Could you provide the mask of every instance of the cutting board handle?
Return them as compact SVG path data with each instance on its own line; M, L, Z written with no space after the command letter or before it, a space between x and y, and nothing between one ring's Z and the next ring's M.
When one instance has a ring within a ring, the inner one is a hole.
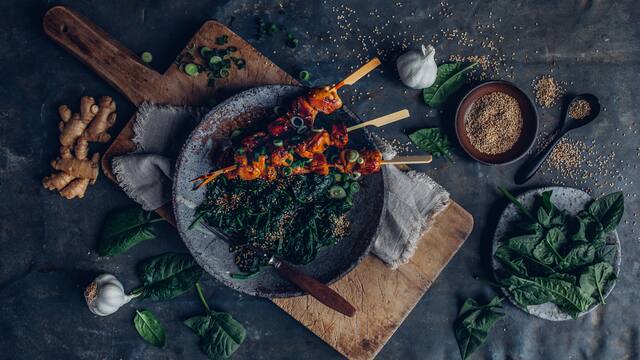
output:
M56 6L46 12L43 21L44 32L65 49L73 54L126 96L130 101L137 105L146 100L152 100L152 94L158 95L158 90L162 91L163 84L162 75L151 69L141 62L137 56L118 42L109 37L107 33L71 9L61 6Z

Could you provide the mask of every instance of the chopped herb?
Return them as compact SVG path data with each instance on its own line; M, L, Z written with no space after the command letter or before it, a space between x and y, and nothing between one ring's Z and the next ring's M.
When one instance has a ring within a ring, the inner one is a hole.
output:
M223 35L221 36L216 38L216 44L219 45L223 45L227 43L228 41L228 37L227 35Z
M152 62L153 58L152 54L149 52L143 52L141 55L141 59L144 63L148 63L147 64Z
M308 71L304 70L302 70L301 72L300 70L299 76L300 80L305 81L309 80L311 75Z
M189 63L184 66L184 71L187 75L192 76L197 76L199 73L199 69L197 65L193 63Z

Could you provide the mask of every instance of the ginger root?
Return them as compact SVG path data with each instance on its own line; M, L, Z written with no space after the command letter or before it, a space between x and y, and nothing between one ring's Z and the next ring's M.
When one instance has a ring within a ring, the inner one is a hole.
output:
M116 106L114 101L109 97L101 97L97 105L92 97L86 96L81 98L80 113L73 113L67 105L62 105L57 109L61 120L59 124L60 135L59 140L61 145L59 157L52 161L51 166L56 171L42 180L43 187L49 190L57 190L62 197L69 199L77 197L83 199L89 184L95 183L99 172L98 165L100 154L95 152L89 159L89 142L109 142L110 136L106 131L115 123L116 117L115 112Z

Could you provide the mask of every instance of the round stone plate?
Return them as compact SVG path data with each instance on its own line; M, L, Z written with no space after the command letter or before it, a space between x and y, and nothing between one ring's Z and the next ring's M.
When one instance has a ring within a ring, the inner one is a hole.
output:
M583 191L578 189L567 187L552 186L530 190L516 197L525 207L529 208L533 206L536 196L546 191L553 191L551 198L552 203L558 208L566 211L571 215L575 215L582 210L593 199L590 195ZM530 314L548 320L557 321L572 320L570 315L560 310L555 304L551 303L522 307L515 302L511 295L506 289L502 288L503 293L513 304ZM522 217L515 205L510 203L503 212L499 221L494 235L492 253L493 254L506 238L508 232ZM617 247L613 265L615 274L619 275L621 260L621 250L620 243L617 232L615 230L607 235L606 242L609 244L615 244ZM503 266L492 255L492 265L495 273L503 270ZM613 281L605 290L605 298L610 294L617 281ZM594 310L600 303L596 303L578 316L581 316Z
M183 240L197 262L210 274L227 286L248 294L272 298L298 296L305 293L279 274L273 267L267 267L254 277L243 280L231 278L230 274L239 272L225 238L201 226L190 227L195 215L195 209L205 198L205 188L193 192L190 180L214 168L213 160L218 153L220 145L225 143L233 130L254 125L271 118L275 105L287 106L292 99L308 90L302 87L283 85L269 85L250 89L232 97L212 109L194 130L184 145L176 163L173 186L173 205L177 228ZM351 271L368 253L383 210L384 202L384 188L382 174L376 173L362 178L362 188L355 198L353 208L347 215L351 224L350 233L338 243L320 250L316 258L308 264L297 268L323 283L332 283ZM349 137L349 144L355 148L372 147L364 131L354 131ZM333 113L332 118L348 123L354 121L346 110Z

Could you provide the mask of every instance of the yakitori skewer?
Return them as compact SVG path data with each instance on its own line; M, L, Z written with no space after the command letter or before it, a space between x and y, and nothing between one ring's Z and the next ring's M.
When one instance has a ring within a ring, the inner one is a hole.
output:
M410 116L409 111L405 109L400 111L367 121L352 127L347 128L346 132L353 131L370 125L375 126L380 126L404 119ZM330 135L324 130L320 133L316 133L306 141L313 141L317 138L323 139L322 134L328 140L325 146L316 151L311 150L303 153L301 149L305 144L304 142L296 146L296 152L303 157L313 159L314 154L323 153L328 145L331 145ZM202 182L195 186L194 190L199 188L209 183L219 176L235 170L239 167L235 164L230 166L205 174L190 181L194 182L202 180ZM344 144L336 145L340 148L343 148L346 143Z
M410 112L406 109L404 109L378 118L367 121L361 123L347 128L347 132L355 130L368 126L374 126L379 127L410 117Z

